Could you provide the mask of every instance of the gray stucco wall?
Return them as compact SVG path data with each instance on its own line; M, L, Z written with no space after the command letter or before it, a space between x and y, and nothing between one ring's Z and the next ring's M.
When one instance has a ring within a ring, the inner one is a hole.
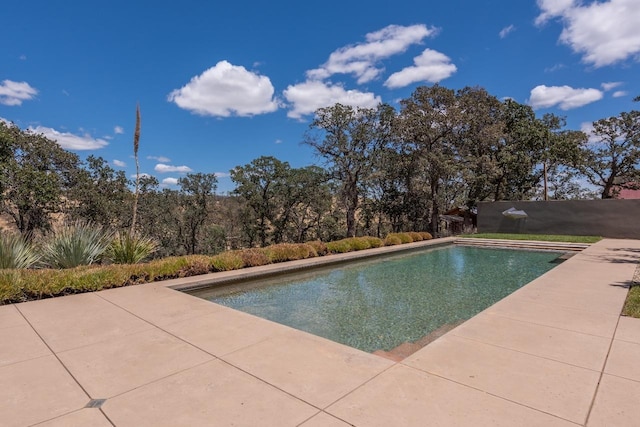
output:
M640 239L640 200L607 200L536 201L526 201L512 202L508 201L492 202L482 202L478 204L478 232L496 233L558 234L571 235L595 235L614 238L629 238ZM502 212L512 207L525 211L529 217L522 219L514 219L505 217Z

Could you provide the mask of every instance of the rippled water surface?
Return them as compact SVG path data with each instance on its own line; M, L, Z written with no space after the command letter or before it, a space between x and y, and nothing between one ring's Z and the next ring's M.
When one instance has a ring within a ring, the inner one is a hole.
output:
M415 341L444 325L466 320L552 268L560 253L450 246L319 269L307 273L293 274L268 280L249 282L228 287L197 291L194 295L369 352L379 349L389 350L406 341Z

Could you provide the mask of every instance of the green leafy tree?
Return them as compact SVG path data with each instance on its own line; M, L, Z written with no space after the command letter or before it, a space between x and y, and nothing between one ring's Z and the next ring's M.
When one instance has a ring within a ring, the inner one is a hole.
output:
M21 130L16 125L0 122L0 144L2 155L0 170L2 193L0 193L0 211L8 215L23 236L30 236L37 231L45 231L51 228L52 214L60 212L63 204L63 197L72 185L72 178L78 170L79 159L75 154L65 151L56 142L29 130Z
M346 237L352 237L356 235L356 213L359 209L365 183L372 173L374 160L380 148L390 143L392 139L391 125L396 112L388 105L381 105L376 109L359 108L338 104L334 106L318 109L310 128L320 134L307 134L304 143L314 148L317 154L325 160L332 177L339 183L338 198L346 213Z
M640 111L622 112L617 116L599 120L593 123L594 128L592 134L595 142L584 145L582 151L582 164L581 169L592 184L602 188L601 195L602 199L614 198L616 188L635 188L640 178Z
M75 182L68 194L67 207L67 213L72 220L84 220L108 229L124 229L130 226L133 195L129 188L130 183L123 171L116 171L103 158L89 155L82 169L78 170L74 178Z
M242 215L245 233L248 239L249 246L253 245L255 237L259 240L261 246L266 246L269 241L270 229L274 220L281 193L287 190L285 185L286 179L291 169L287 162L283 162L271 156L262 156L243 166L238 166L230 171L231 179L237 185L233 193L244 199L245 205Z
M401 153L412 158L412 162L416 169L416 177L421 182L428 193L428 198L431 202L429 224L431 232L438 234L439 230L439 216L446 207L445 190L451 177L455 175L459 165L456 143L456 132L460 123L461 111L454 90L435 85L430 87L418 87L409 98L401 101L401 109L397 123L397 131L399 135Z
M193 174L188 174L177 181L181 192L181 205L183 209L184 239L184 244L189 254L193 254L197 253L199 246L200 232L209 217L209 211L210 201L214 194L217 187L217 178L215 174L207 173L197 173Z

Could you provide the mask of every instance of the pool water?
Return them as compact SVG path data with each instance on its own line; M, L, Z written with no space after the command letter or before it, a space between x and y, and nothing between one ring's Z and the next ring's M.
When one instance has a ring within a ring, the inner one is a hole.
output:
M196 296L366 351L389 350L407 341L416 341L444 325L457 323L468 319L554 267L559 252L531 251L455 246L449 246L330 267L232 286L194 291Z

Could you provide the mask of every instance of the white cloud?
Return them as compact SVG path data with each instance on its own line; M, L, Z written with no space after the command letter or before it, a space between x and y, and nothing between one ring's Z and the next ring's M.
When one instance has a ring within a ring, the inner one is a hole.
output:
M122 134L124 133L124 129L120 126L115 126L114 129L114 133L117 134Z
M122 168L126 167L126 163L120 160L114 159L113 162L114 165L118 167L122 167Z
M604 91L608 91L621 85L622 85L622 82L604 82L606 83L602 83L601 86L602 87Z
M168 157L162 156L147 156L146 158L150 160L155 160L161 163L167 163L171 161Z
M599 100L603 98L603 94L601 90L590 88L573 88L569 86L553 86L549 87L544 85L539 85L531 90L529 102L533 109L546 108L557 106L562 110L567 110L583 106Z
M29 85L27 82L16 82L9 80L4 80L0 85L0 104L11 106L19 106L24 101L33 99L38 94L38 90Z
M280 139L276 139L275 142L275 144L280 144L284 142Z
M415 65L406 68L389 76L384 85L390 88L395 88L404 87L410 84L423 81L435 83L449 77L457 71L457 67L451 63L450 58L443 54L434 50L429 49L425 49L422 54L414 58Z
M107 141L101 138L95 138L88 134L78 135L67 132L60 132L51 128L40 126L34 128L29 126L29 130L35 133L44 135L46 137L57 142L62 148L70 150L93 150L102 148L108 145Z
M575 0L537 0L537 3L542 12L536 19L536 24L539 25L546 23L549 19L561 16L569 10L574 7Z
M314 80L327 78L334 74L352 74L357 78L357 83L366 83L378 77L384 71L377 66L380 61L391 56L405 52L409 46L419 43L426 37L436 34L437 28L429 28L423 24L407 26L390 25L378 31L368 33L365 37L367 42L343 47L331 53L329 59L320 68L307 71L307 77Z
M544 72L548 73L550 72L554 72L564 68L566 68L566 66L564 64L560 63L558 64L556 64L550 67L545 68L544 71Z
M159 163L154 168L155 171L161 173L168 173L172 172L185 173L192 172L192 169L187 166L176 166Z
M225 178L230 176L230 173L220 172L215 172L214 175L218 178Z
M560 18L563 24L563 30L560 36L560 41L569 46L574 52L582 54L583 61L596 67L607 66L630 58L637 58L640 53L640 32L637 27L640 22L640 8L637 0L621 0L593 1L588 4L577 0L538 0L538 5L542 12L536 20L536 24L542 24L552 18Z
M169 177L168 178L164 178L161 182L161 185L164 186L174 186L178 184L178 180L177 178Z
M629 94L625 91L615 91L612 95L612 97L616 98L623 97Z
M292 104L293 108L287 113L288 117L299 119L305 115L312 114L319 108L327 107L339 103L345 105L372 108L376 107L381 101L381 98L370 92L363 92L356 90L347 90L342 86L338 84L332 84L319 81L307 81L303 83L295 85L290 85L283 93L288 102Z
M25 61L23 60L27 60L27 56L23 54L19 56L19 59Z
M516 27L512 24L502 29L499 33L499 37L502 39L504 38L516 29Z
M269 78L247 70L241 66L233 65L226 61L220 61L213 67L194 77L184 86L171 92L168 96L168 101L173 102L180 107L200 115L226 117L234 115L241 116L249 116L267 113L277 110L279 106L277 101L274 97L274 88Z

